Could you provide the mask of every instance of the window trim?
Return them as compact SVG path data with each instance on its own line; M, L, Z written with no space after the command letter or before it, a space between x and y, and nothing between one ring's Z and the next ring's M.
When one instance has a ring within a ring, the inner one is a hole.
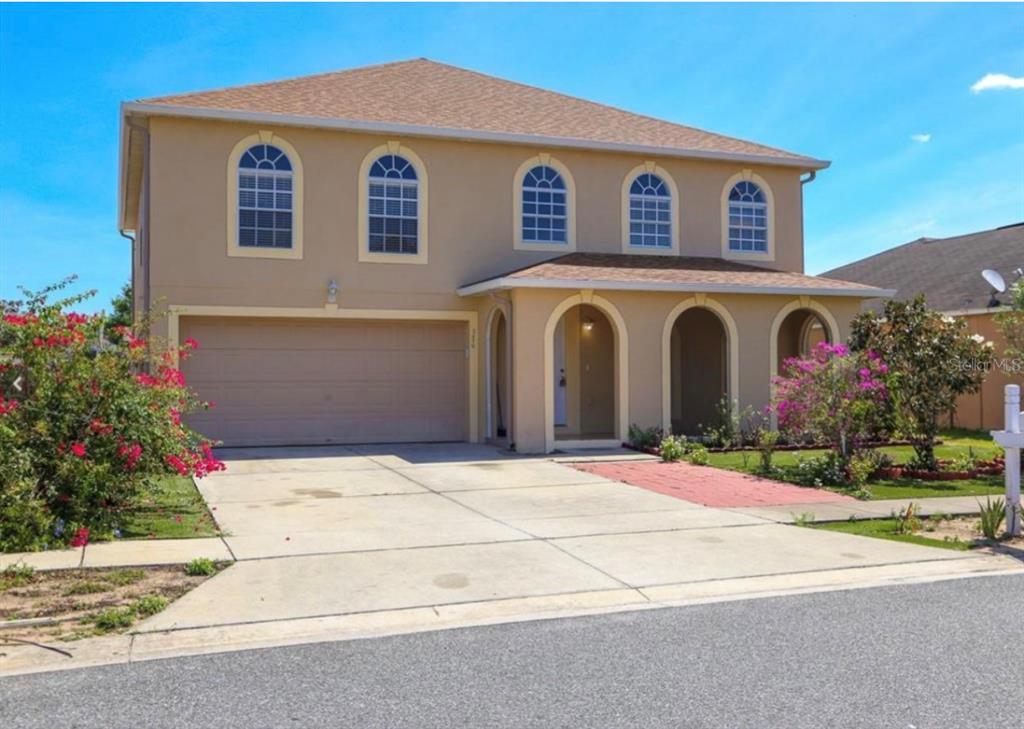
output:
M677 185L671 174L653 161L649 160L629 170L623 180L621 194L621 248L623 253L638 255L664 255L679 256L681 249L681 201ZM630 239L630 189L635 179L640 175L647 173L654 174L661 178L668 187L671 197L670 209L671 243L670 248L656 248L632 245Z
M726 259L771 262L775 262L775 203L772 188L764 178L749 169L745 169L730 177L723 187L721 198L721 247L722 257ZM767 211L767 248L766 252L754 251L734 251L729 248L729 197L733 187L741 181L753 182L761 189L765 196Z
M364 158L359 168L358 177L358 262L363 263L422 264L428 264L428 180L426 164L414 151L397 141L389 141L370 150ZM383 155L397 155L406 159L416 171L418 186L418 205L417 250L415 254L391 252L374 252L369 250L369 173L372 166Z
M567 253L576 251L576 188L574 179L568 167L548 153L541 153L522 162L516 170L513 179L512 189L513 203L513 246L515 250L557 252ZM526 174L535 166L546 166L553 169L561 176L566 187L566 243L527 241L523 241L522 220L522 202L523 182Z
M259 258L293 260L301 260L303 256L303 234L304 178L302 161L297 151L288 141L269 130L262 130L238 141L229 155L227 163L227 221L226 254L230 257ZM287 249L240 246L238 239L238 181L239 163L243 154L251 147L259 144L267 144L275 146L282 150L288 157L292 167L292 247Z

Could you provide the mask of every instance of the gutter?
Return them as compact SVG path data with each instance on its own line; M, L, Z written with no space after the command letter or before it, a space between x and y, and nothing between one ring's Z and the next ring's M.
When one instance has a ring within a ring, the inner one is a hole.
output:
M746 154L609 142L600 142L568 137L510 133L468 129L346 119L336 119L311 116L190 107L139 102L122 102L122 113L247 122L261 124L298 126L380 134L456 139L466 141L472 141L584 149L669 157L717 160L800 168L812 172L829 167L831 162L811 158L779 157L763 154Z
M778 286L755 286L739 284L682 283L672 282L619 282L599 280L548 279L517 277L501 277L457 288L459 296L471 296L489 292L519 288L560 289L582 289L627 291L754 294L819 296L873 298L893 298L897 290L859 287L854 288Z

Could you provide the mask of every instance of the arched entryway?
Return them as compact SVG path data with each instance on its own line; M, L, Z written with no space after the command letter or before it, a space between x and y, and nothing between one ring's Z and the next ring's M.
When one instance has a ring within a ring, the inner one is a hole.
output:
M564 313L556 326L554 334L554 403L553 422L556 440L606 440L615 438L615 338L612 324L601 310L591 305L576 305Z
M819 342L833 342L833 336L829 330L828 324L819 313L811 309L799 308L789 313L782 320L777 331L776 362L776 371L781 371L782 363L789 358L807 356Z
M627 421L628 344L624 321L616 308L602 297L577 294L566 298L550 315L545 331L545 431L547 448L599 446L618 444L626 437Z
M496 308L492 313L486 329L486 367L487 389L486 414L487 422L486 435L490 441L508 443L511 431L511 350L509 344L509 329L507 316L501 308Z
M728 383L729 341L727 329L718 315L707 307L693 306L679 314L672 325L670 339L670 426L673 433L691 436L699 435L704 427L715 424L720 403L730 396Z
M779 373L783 362L788 358L808 354L820 341L836 342L840 341L838 322L828 309L809 297L800 297L789 302L778 311L773 321L770 333L770 366L769 377L772 382ZM776 415L771 413L771 426L776 427Z

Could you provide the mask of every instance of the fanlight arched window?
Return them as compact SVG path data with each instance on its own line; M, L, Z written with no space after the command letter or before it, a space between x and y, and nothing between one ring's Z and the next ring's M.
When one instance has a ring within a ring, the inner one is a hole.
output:
M768 252L768 213L765 192L756 184L749 181L740 181L730 191L728 204L729 226L729 250L743 252Z
M651 173L644 173L637 176L631 184L629 195L629 237L631 246L654 248L672 248L671 214L671 193L663 178Z
M258 144L251 147L242 154L238 166L238 245L242 247L289 249L293 244L293 168L288 156L278 147L267 144Z
M567 192L565 183L560 174L550 166L538 165L529 170L524 176L522 184L522 238L524 242L551 243L567 243Z
M419 183L416 171L412 164L401 155L387 154L377 159L370 168L368 186L368 246L370 252L381 253L414 254L418 253L419 225Z

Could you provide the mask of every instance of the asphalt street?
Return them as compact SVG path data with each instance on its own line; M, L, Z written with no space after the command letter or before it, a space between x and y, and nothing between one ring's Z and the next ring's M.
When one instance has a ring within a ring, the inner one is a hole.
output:
M300 727L416 728L565 727L779 728L1018 729L1024 725L1024 576L1004 576L785 597L435 632L376 639L228 653L0 679L0 728L73 727L219 728Z

